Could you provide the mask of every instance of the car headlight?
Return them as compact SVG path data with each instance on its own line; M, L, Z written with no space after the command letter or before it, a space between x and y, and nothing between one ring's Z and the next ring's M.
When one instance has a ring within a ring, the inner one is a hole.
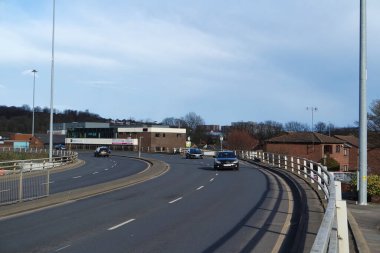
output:
M232 162L234 163L235 164L236 164L240 161L237 160Z

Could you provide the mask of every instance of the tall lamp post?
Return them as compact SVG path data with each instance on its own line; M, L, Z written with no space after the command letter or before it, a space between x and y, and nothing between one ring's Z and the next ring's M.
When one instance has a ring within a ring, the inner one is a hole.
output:
M53 141L53 104L54 84L54 50L55 22L55 0L53 0L53 15L52 34L52 50L51 69L51 91L50 110L50 121L49 150L49 162L52 162Z
M35 123L35 76L38 71L34 69L30 72L33 72L33 101L32 118L32 137L34 137Z
M310 110L311 110L312 120L311 127L311 131L314 132L314 111L317 111L318 109L319 108L315 107L311 106L313 107L308 107L305 109Z
M366 91L367 69L367 52L366 29L366 0L361 0L360 3L360 69L359 80L360 84L359 93L360 108L359 113L359 179L357 180L359 184L359 205L367 205L367 119L366 96Z
M220 135L220 150L223 151L223 135Z

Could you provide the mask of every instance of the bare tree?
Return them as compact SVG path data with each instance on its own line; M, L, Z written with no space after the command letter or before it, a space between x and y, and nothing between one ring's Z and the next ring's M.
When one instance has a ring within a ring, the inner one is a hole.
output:
M370 113L368 113L368 130L371 131L376 132L380 132L380 99L379 99L372 101L370 108Z
M251 150L259 144L259 141L256 139L250 134L245 130L233 129L228 133L227 138L228 148L234 150Z
M294 132L304 132L309 131L309 127L305 124L299 122L293 121L289 121L291 122L287 122L284 127L285 131Z
M187 127L193 130L196 130L198 126L206 124L202 117L193 112L189 112L191 113L186 114L184 118L181 119L186 123Z

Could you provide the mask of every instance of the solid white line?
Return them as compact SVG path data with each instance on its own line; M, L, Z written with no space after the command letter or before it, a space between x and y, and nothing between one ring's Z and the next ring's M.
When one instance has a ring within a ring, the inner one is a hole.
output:
M94 175L100 173L96 171L92 173Z
M203 186L198 187L196 190L199 190L205 187Z
M171 204L176 202L182 199L182 197L180 197L176 199L169 202L167 203Z
M103 170L107 171L110 169L107 168Z
M74 177L72 178L74 179L81 178L83 176L76 176Z
M55 251L56 252L58 252L71 246L72 245L67 245L65 246L60 248Z
M214 178L212 178L211 177L210 182L214 181Z
M110 231L111 231L120 227L134 221L136 219L131 219L129 220L114 226L110 228L107 229Z

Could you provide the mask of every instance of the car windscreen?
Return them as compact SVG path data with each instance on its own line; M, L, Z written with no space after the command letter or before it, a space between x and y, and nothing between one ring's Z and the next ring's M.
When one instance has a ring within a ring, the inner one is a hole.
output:
M218 154L218 158L236 158L236 155L232 152L219 152Z
M202 154L201 150L199 149L190 149L190 153L195 154Z

